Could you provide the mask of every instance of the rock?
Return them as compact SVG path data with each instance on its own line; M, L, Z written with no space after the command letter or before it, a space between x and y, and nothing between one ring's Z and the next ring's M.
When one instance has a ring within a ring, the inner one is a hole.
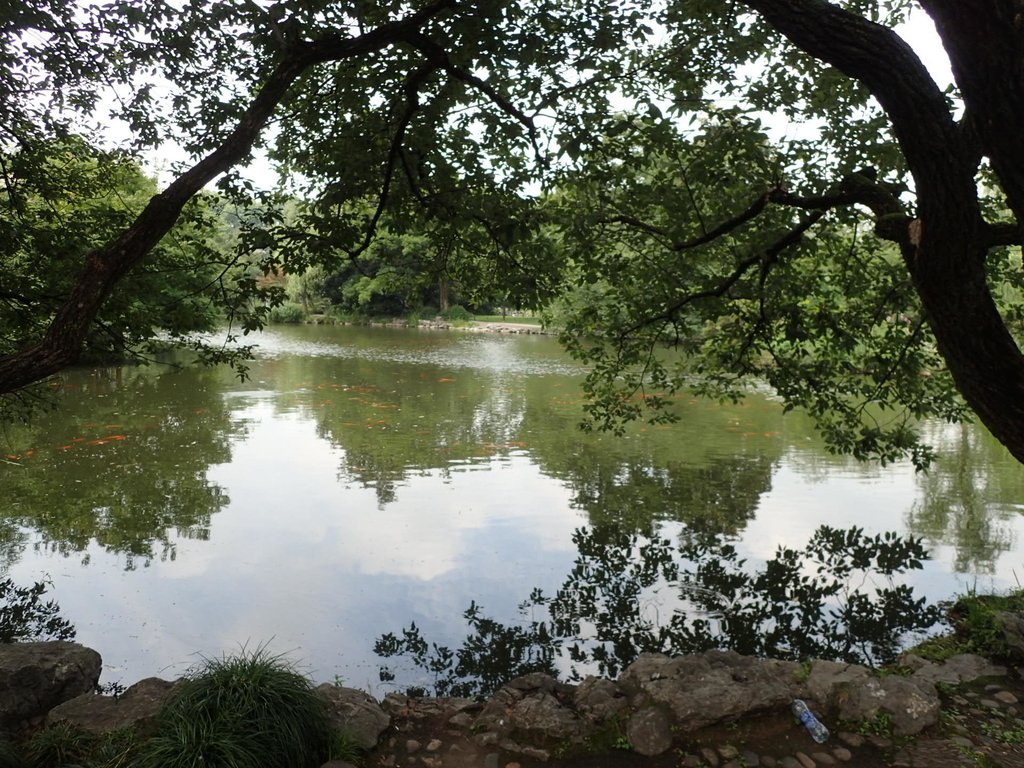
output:
M933 685L922 682L911 677L886 676L878 678L871 677L853 685L838 686L830 695L829 704L837 710L839 718L843 720L860 721L872 719L880 712L891 715L894 735L899 736L913 735L938 722L940 703L938 695Z
M117 697L92 693L83 694L52 709L45 720L48 726L61 721L69 723L81 729L96 733L106 733L118 729L132 727L144 733L151 729L162 704L178 684L154 677L142 680L130 687Z
M747 768L759 768L761 761L757 754L749 750L746 750L741 753L740 758L743 765Z
M993 617L997 626L1001 630L1008 655L1016 661L1024 661L1024 614L1011 612L996 612Z
M797 751L795 755L796 758L803 767L804 768L816 768L816 763L809 756L802 752Z
M750 712L788 706L796 691L795 674L799 667L796 663L752 658L729 651L708 651L702 654L672 658L659 654L642 654L619 678L619 686L628 694L668 708L680 730L691 731L716 723L734 720Z
M836 765L836 758L831 754L824 752L813 752L810 757L817 765Z
M854 748L858 748L864 744L864 737L856 733L846 731L842 731L838 734L838 738L849 746Z
M546 743L554 741L579 744L598 731L596 723L580 717L571 706L574 698L575 687L559 683L549 676L536 673L512 681L498 690L486 704L474 724L475 728L497 733L501 738L517 743Z
M832 752L833 756L838 760L844 762L849 762L852 758L852 752L844 747L833 747Z
M329 684L321 684L315 691L327 701L329 719L333 727L346 734L356 746L365 749L372 749L377 743L378 739L390 723L390 718L373 697L362 691Z
M951 657L940 664L936 664L908 654L900 659L911 657L919 659L912 677L917 680L931 684L944 683L958 684L964 682L969 682L982 677L1000 676L1006 673L1005 668L994 664L982 657L972 654L958 654Z
M405 747L407 754L414 754L420 750L422 745L418 740L414 739L407 739Z
M701 754L707 764L714 768L718 767L720 760L716 751L708 747L701 748Z
M94 690L100 676L102 663L99 653L79 644L65 641L0 644L0 729L16 730L25 722L44 716L50 709L66 701Z
M626 735L634 751L646 756L654 756L664 753L673 745L672 722L660 708L650 707L634 713L627 722Z
M833 704L844 697L848 691L864 684L872 674L867 668L859 665L827 661L816 661L812 664L810 674L804 684L801 696L819 704Z
M993 694L993 698L1005 704L1014 704L1018 702L1018 698L1011 691L1001 690Z
M617 716L628 707L628 701L624 693L616 683L605 678L587 677L579 686L575 693L575 706L580 713L596 721L605 721Z
M439 751L443 745L442 741L438 739L432 739L428 744L425 751L432 753Z

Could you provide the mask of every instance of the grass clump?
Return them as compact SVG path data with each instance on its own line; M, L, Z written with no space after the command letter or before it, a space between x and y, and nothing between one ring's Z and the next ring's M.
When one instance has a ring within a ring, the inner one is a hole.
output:
M949 620L952 627L952 633L930 638L912 649L913 653L934 662L941 662L957 654L971 653L992 659L1005 659L1013 655L1006 642L1006 634L1003 627L1002 613L1024 613L1024 590L1016 590L1006 594L991 594L985 595L969 594L959 598L948 609Z
M66 723L61 722L48 727L34 735L26 745L27 764L33 768L47 768L91 762L90 758L95 750L99 739L96 735Z
M25 765L13 744L2 734L0 734L0 768L25 768Z
M315 693L308 679L295 671L282 657L271 655L261 648L251 653L207 661L183 683L167 702L159 716L157 733L147 742L136 765L140 768L193 768L215 766L222 768L261 768L266 765L292 768L316 768L330 755L331 737L325 702Z

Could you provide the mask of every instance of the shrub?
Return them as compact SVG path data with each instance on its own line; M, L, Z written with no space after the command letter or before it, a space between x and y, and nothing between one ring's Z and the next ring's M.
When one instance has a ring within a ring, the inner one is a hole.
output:
M473 319L473 315L466 309L460 305L452 305L442 313L442 317L446 320L451 321L470 321Z
M317 768L328 756L331 738L325 703L314 691L308 679L294 671L282 658L259 649L254 652L205 662L199 671L190 675L161 711L158 730L143 752L139 768L179 768L216 765L225 768L255 768L263 766L287 766L291 768Z
M268 315L268 322L272 324L298 324L304 322L306 318L306 313L301 305L293 302L285 302L271 309Z

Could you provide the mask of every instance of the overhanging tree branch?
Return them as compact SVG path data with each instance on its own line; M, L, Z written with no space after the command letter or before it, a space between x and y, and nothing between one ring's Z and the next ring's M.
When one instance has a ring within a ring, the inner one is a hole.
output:
M826 211L814 211L770 245L738 262L731 273L714 286L685 295L665 308L662 312L649 316L626 328L617 335L626 337L647 326L660 322L673 322L684 308L699 301L726 296L746 274L756 267L760 268L762 286L766 274L777 261L784 250L796 244L810 228L824 217Z
M439 0L400 20L388 23L357 37L334 37L290 46L245 110L235 127L218 147L171 183L164 191L153 197L136 219L115 241L89 254L65 303L57 312L41 342L11 355L0 358L0 393L12 391L57 372L78 359L89 327L114 285L147 255L176 222L185 204L208 183L241 161L250 150L272 114L300 74L313 65L368 55L409 39L426 23L454 4L454 0Z

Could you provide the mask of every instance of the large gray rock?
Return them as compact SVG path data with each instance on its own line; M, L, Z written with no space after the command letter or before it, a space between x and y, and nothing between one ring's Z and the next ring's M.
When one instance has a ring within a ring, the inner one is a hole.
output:
M899 660L902 665L913 670L912 678L933 684L941 683L956 684L968 682L984 677L994 677L1006 675L1006 668L994 664L983 657L972 654L957 654L940 663L931 662L912 654L904 654Z
M390 723L390 717L381 707L376 700L363 691L325 683L316 688L316 692L326 700L331 724L351 738L356 745L366 750L375 747L381 735Z
M918 670L923 676L878 676L863 666L827 661L815 661L810 674L802 687L801 696L825 707L829 714L843 720L862 721L872 719L881 713L891 717L895 736L912 735L937 722L940 703L933 681L923 667ZM943 673L950 677L983 668L975 663L976 658L962 660L962 666L953 665ZM941 677L942 672L937 668L935 674Z
M642 654L620 677L619 684L626 692L644 701L667 708L680 731L693 731L715 723L732 721L748 713L787 707L798 691L796 677L800 667L794 662L763 660L743 656L731 651L709 651L702 654L671 658L658 654Z
M850 687L834 690L829 702L837 711L839 719L861 721L872 719L880 713L889 715L892 720L894 736L913 735L938 722L940 700L934 685L909 677L895 676L871 677Z
M0 729L16 730L31 722L39 720L52 708L77 696L94 690L100 676L102 664L100 655L95 651L76 643L64 641L0 644Z
M595 722L580 716L573 707L576 688L556 681L548 675L534 673L511 681L496 692L485 705L472 727L484 732L496 734L504 748L525 753L515 746L519 743L560 744L582 744L588 736L596 732Z
M620 687L614 682L606 678L600 678L591 676L584 679L580 684L575 694L575 706L580 713L588 718L599 722L614 719L628 707L628 700Z
M104 733L123 728L132 727L144 732L151 728L164 701L178 684L153 677L145 679L133 685L118 697L90 693L79 696L55 707L47 714L46 725L64 721L87 731Z
M654 756L664 753L672 746L673 740L672 723L670 719L659 707L647 707L633 714L627 724L626 735L634 751L646 756Z

